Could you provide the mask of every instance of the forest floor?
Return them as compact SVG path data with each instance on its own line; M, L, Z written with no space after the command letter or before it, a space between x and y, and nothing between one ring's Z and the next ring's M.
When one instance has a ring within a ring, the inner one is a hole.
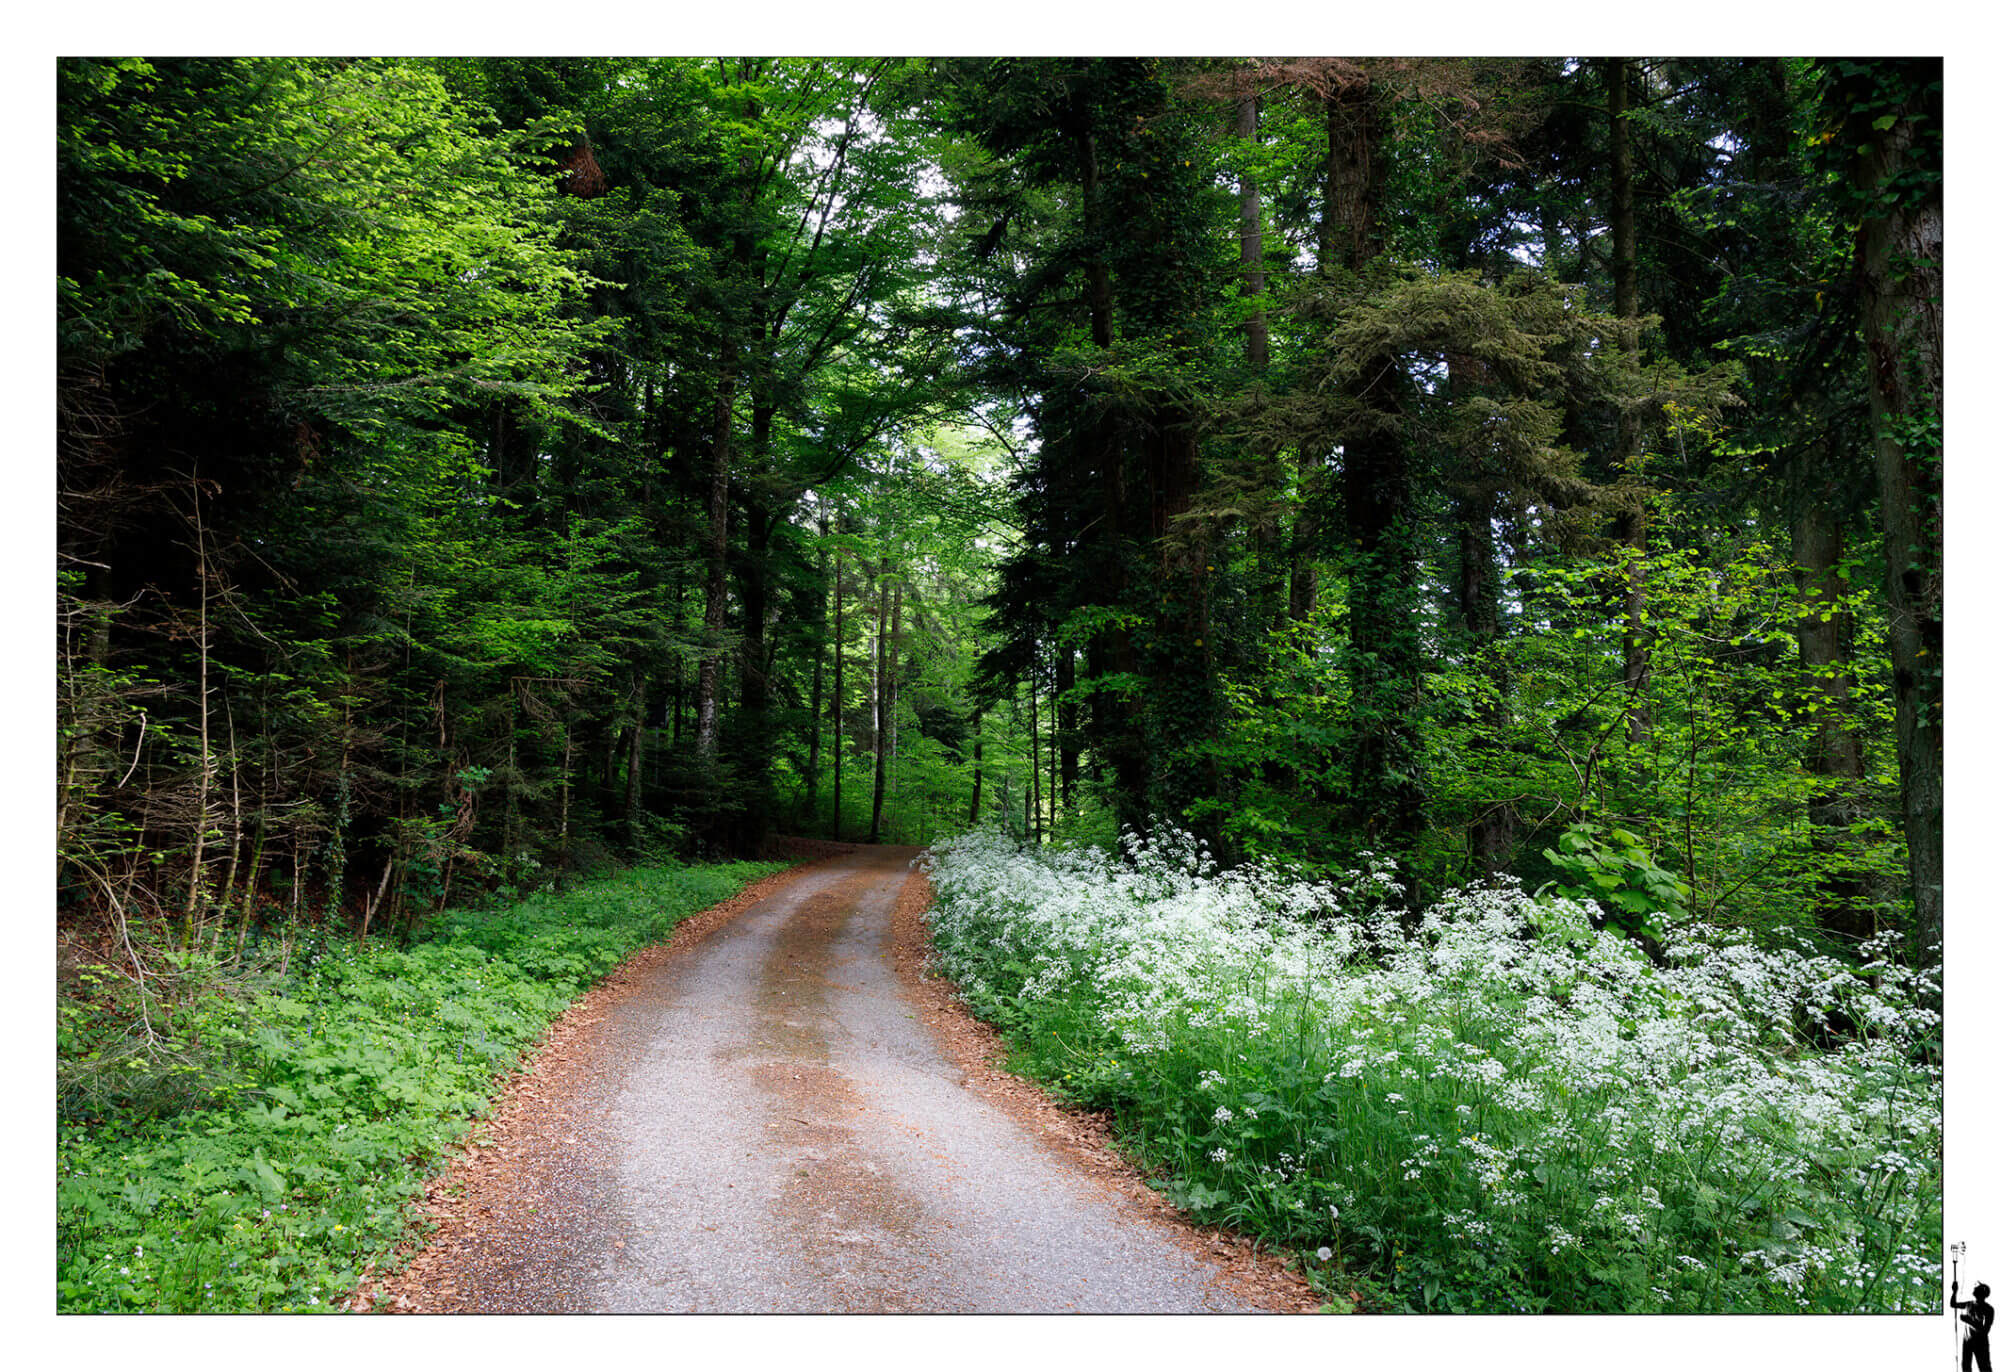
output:
M920 849L852 847L771 878L682 925L669 942L635 956L559 1019L453 1164L432 1183L425 1204L436 1231L401 1271L366 1281L352 1308L420 1312L1233 1312L1313 1310L1318 1303L1298 1275L1241 1239L1188 1224L1111 1148L1105 1120L1058 1104L1000 1067L1000 1044L924 966L928 885L909 865Z

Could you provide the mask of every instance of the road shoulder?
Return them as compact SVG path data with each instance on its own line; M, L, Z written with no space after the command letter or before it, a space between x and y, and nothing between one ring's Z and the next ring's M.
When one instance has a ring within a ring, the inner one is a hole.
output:
M971 1014L950 982L930 969L927 916L933 897L923 872L915 871L906 879L891 916L891 959L909 1000L945 1055L963 1073L963 1085L1008 1115L1043 1146L1055 1152L1134 1218L1166 1236L1185 1252L1217 1272L1217 1282L1247 1304L1280 1314L1317 1312L1320 1302L1301 1276L1279 1256L1232 1232L1194 1223L1147 1183L1145 1174L1117 1150L1108 1114L1057 1103L1033 1083L1004 1069L1006 1050L996 1030Z

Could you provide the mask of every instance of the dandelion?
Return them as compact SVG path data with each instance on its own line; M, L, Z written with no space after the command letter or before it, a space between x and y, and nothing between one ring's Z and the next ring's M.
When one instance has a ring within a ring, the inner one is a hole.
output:
M1319 1261L1323 1263L1330 1261L1333 1255L1331 1247L1321 1246L1317 1251L1316 1255Z

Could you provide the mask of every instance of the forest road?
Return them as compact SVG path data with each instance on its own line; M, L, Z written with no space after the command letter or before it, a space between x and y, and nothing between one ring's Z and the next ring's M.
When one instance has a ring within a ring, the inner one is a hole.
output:
M687 951L641 970L567 1052L582 1063L531 1094L536 1125L505 1145L513 1180L442 1253L421 1259L422 1308L493 1312L1243 1312L1254 1310L1159 1225L974 1091L919 1015L892 961L891 916L918 848L862 848L801 870Z

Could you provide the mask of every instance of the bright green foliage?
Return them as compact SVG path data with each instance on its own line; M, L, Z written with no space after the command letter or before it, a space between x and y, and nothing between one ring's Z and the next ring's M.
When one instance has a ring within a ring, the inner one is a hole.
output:
M634 950L664 938L676 923L781 867L739 863L718 866L641 868L510 906L452 912L413 947L308 937L288 951L289 970L279 971L276 954L229 975L187 963L176 971L207 986L206 995L183 998L176 1022L159 1026L188 1054L181 1090L163 1100L159 1082L112 1081L122 1016L102 996L123 979L108 969L84 970L84 998L63 1003L58 1041L71 1105L58 1129L58 1308L65 1311L263 1312L329 1310L404 1239L424 1180L484 1111L493 1084L562 1008ZM145 1104L175 1110L159 1119L133 1112Z
M1658 942L1664 937L1664 926L1685 919L1691 887L1660 867L1636 834L1619 827L1606 832L1601 825L1577 822L1564 831L1556 849L1544 849L1543 856L1563 875L1555 890L1572 901L1595 901L1613 926Z
M1029 852L989 832L942 844L930 861L941 964L977 1009L1005 1030L1017 1065L1066 1098L1113 1113L1124 1139L1180 1207L1298 1252L1316 1288L1361 1294L1369 1309L1463 1313L1935 1311L1940 1216L1940 1077L1918 1054L1937 1026L1929 980L1873 950L1864 970L1795 944L1769 947L1661 913L1665 944L1651 959L1619 931L1593 928L1595 907L1506 885L1443 893L1413 920L1386 865L1319 882L1268 864L1224 873L1183 834L1127 842L1123 860L1069 847Z

